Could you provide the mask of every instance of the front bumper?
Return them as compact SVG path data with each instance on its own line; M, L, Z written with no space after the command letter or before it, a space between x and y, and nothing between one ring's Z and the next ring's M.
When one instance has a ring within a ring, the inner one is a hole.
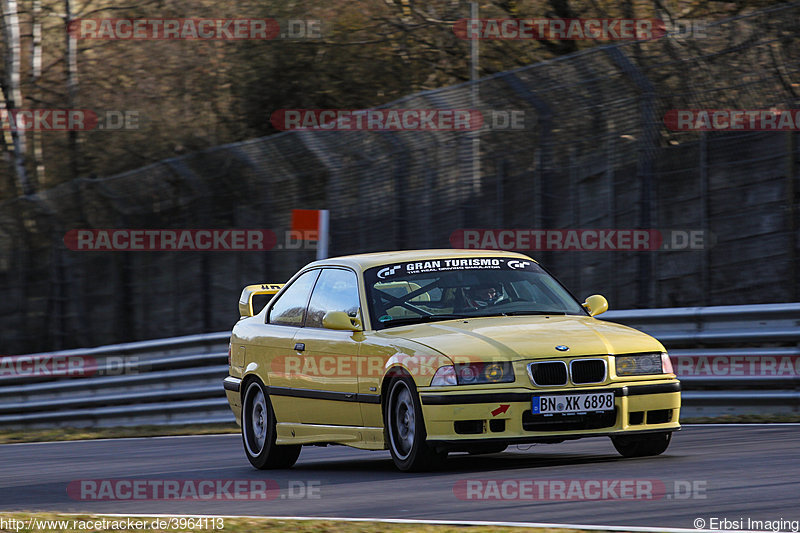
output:
M560 388L555 390L509 389L502 390L440 391L430 388L420 389L420 394L428 441L455 448L473 443L509 443L555 442L584 437L659 431L673 431L679 429L680 395L680 383L676 380L661 380L654 382L619 383L589 388ZM532 397L554 394L603 392L614 391L614 411L568 415L534 415L531 411Z

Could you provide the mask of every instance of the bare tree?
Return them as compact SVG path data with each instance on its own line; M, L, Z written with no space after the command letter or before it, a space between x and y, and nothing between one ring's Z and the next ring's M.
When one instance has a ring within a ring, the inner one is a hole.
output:
M31 58L31 70L30 79L32 88L31 90L37 93L39 92L38 85L42 75L42 0L32 0L31 23L32 35ZM45 187L45 169L42 142L42 132L35 130L32 132L35 181L39 188Z
M21 59L20 30L17 4L16 0L0 0L0 5L2 9L2 37L5 50L5 71L2 80L2 89L8 118L10 125L10 134L12 143L13 163L18 182L24 195L28 195L34 192L33 188L27 177L25 166L26 143L24 129L19 129L14 118L15 111L20 108L23 101L21 87Z
M64 0L64 5L65 11L64 15L66 47L65 58L66 75L67 97L68 107L75 110L78 88L77 45L77 40L72 31L69 31L75 18L74 6L72 0ZM78 177L79 171L78 136L78 132L74 130L68 131L69 147L70 167L73 179Z

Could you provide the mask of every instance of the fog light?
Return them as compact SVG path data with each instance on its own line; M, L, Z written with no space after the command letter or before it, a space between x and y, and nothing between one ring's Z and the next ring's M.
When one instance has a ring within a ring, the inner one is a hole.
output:
M486 366L484 373L488 381L492 381L496 382L501 381L504 375L504 371L502 365L497 363L493 363Z

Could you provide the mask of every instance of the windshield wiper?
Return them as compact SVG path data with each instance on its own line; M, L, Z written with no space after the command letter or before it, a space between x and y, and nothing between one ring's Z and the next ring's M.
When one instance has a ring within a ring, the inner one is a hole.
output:
M405 324L429 322L443 320L474 318L474 315L452 314L432 314L430 315L425 315L414 317L403 317L390 320L391 321L381 322L386 326L398 325Z
M567 312L563 311L506 311L504 312L498 312L489 314L475 315L480 317L489 316L513 316L536 315L567 315Z

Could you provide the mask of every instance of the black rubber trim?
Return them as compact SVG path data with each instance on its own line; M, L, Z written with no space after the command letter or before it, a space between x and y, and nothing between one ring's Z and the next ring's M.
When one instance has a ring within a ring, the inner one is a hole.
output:
M271 395L324 400L353 402L375 404L380 404L381 399L380 395L372 394L347 393L310 389L298 389L286 387L277 387L271 386L267 388L267 393Z
M473 394L464 393L462 394L429 394L421 393L420 397L423 404L428 405L476 404L481 403L516 402L530 402L534 392L527 392L525 393L495 393Z
M381 396L376 394L357 394L357 401L360 403L377 404L381 404Z
M626 391L625 396L629 396L653 394L672 393L681 391L681 385L678 381L673 383L630 386L623 387Z
M224 389L228 391L239 392L241 387L241 379L230 376L223 379L223 383Z
M564 395L580 393L591 393L614 392L615 397L680 392L681 388L679 381L673 383L627 386L611 389L574 389L563 391L538 390L524 393L473 393L451 394L440 394L420 393L422 403L426 405L442 405L517 402L529 402L534 395Z

